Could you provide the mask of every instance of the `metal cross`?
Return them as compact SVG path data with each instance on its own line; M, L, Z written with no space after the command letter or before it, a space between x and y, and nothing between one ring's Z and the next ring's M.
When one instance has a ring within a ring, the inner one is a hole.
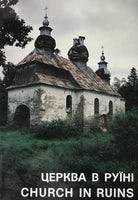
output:
M104 51L104 46L100 47L102 48L102 54Z
M47 13L48 7L45 7L44 11L45 9L45 16L47 19Z

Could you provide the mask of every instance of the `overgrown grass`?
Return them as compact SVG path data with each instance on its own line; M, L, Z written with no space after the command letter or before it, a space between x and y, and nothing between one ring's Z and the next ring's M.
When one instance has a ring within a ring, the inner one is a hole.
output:
M109 132L115 136L116 140L116 145L119 150L120 154L120 159L122 159L129 160L130 162L134 160L138 160L138 156L137 158L138 152L138 111L136 108L131 111L129 111L125 114L121 112L117 113L115 116L113 122L112 120L109 126Z
M34 134L35 137L39 139L65 139L65 138L77 136L79 133L79 129L73 125L69 122L64 120L58 119L59 120L54 120L51 122L44 123L40 125L35 126L31 128L30 128L29 132Z
M40 174L43 172L68 172L85 173L87 179L87 183L52 183L52 187L83 187L90 187L94 188L99 187L120 187L120 183L104 183L102 178L104 173L107 172L115 173L120 171L127 172L131 172L135 173L135 180L136 182L137 170L137 162L133 158L130 162L127 158L123 159L119 157L121 149L118 142L120 132L120 128L116 133L116 129L121 120L125 120L127 119L120 115L115 117L114 122L110 127L109 132L81 132L73 126L62 121L57 122L55 121L50 124L34 127L27 131L12 130L12 131L7 128L3 127L0 128L0 152L2 156L2 168L5 180L4 185L12 185L16 188L20 186L27 186L29 187L46 186L40 179ZM101 178L98 183L91 183L91 172L98 172ZM127 149L127 145L122 140L123 148ZM137 187L137 183L135 182L129 186ZM124 182L124 187L128 187L127 186ZM124 130L123 134L128 132Z

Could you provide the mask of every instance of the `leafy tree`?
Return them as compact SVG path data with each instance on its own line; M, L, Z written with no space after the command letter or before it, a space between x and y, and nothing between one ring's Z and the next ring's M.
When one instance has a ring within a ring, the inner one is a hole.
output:
M9 62L7 64L3 65L3 75L4 73L3 83L4 87L7 87L13 84L13 79L15 75L16 68L14 64Z
M5 60L5 56L3 51L1 49L0 51L0 67L3 63L4 65Z
M6 121L7 107L7 97L5 88L3 84L3 82L0 78L0 125L4 125Z
M6 123L7 117L7 102L8 96L6 88L11 85L12 85L13 79L15 74L16 68L14 64L10 63L3 65L3 71L4 77L2 81L0 78L0 125L4 125Z
M24 20L20 18L12 7L13 6L18 3L18 0L0 0L0 64L3 68L4 79L0 81L0 124L4 124L6 122L7 110L7 94L6 87L7 87L12 84L12 82L15 72L15 66L11 63L7 63L6 65L6 59L4 50L5 46L9 45L10 46L14 46L23 48L26 44L32 40L32 38L28 35L30 31L31 33L32 27L27 25L26 25Z
M0 43L0 65L3 65L5 61L5 56L4 47L8 45L12 46L14 45L18 47L25 47L25 46L28 42L32 40L32 38L28 36L29 32L33 29L31 28L33 27L25 25L25 21L24 20L19 18L19 17L13 8L10 7L14 5L19 1L17 0L1 0L0 3Z
M120 80L119 78L115 77L114 79L113 88L117 90L117 91L123 86L121 85L126 85L127 82L125 78L123 78Z

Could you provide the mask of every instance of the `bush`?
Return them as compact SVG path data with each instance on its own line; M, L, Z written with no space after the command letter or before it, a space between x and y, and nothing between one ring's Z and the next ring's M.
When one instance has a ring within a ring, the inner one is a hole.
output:
M70 137L77 136L79 131L78 130L75 126L68 122L64 120L58 119L59 120L54 120L51 122L44 123L40 125L35 126L31 128L30 128L29 132L34 133L35 137L39 139L62 139Z
M115 135L116 137L116 143L118 149L119 147L121 159L123 158L128 160L135 160L137 159L136 155L138 152L138 110L136 109L131 110L133 111L128 111L126 114L122 113L121 112L116 115L113 120L110 124L109 127L109 131Z

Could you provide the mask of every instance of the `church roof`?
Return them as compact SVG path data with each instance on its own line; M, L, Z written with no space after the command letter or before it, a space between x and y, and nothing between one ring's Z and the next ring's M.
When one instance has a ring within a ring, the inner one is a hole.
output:
M120 96L121 95L110 86L105 83L90 67L87 67L86 71L83 71L76 66L73 62L54 53L53 53L51 58L47 55L46 55L44 51L37 48L34 49L34 50L19 63L17 67L22 66L20 65L25 65L34 61L45 64L50 66L50 65L55 67L58 69L60 69L68 71L71 75L74 81L73 81L66 79L59 78L56 76L52 76L42 73L36 73L39 79L39 83L61 87L71 89L81 89L93 91L110 95ZM73 83L76 82L76 84Z

